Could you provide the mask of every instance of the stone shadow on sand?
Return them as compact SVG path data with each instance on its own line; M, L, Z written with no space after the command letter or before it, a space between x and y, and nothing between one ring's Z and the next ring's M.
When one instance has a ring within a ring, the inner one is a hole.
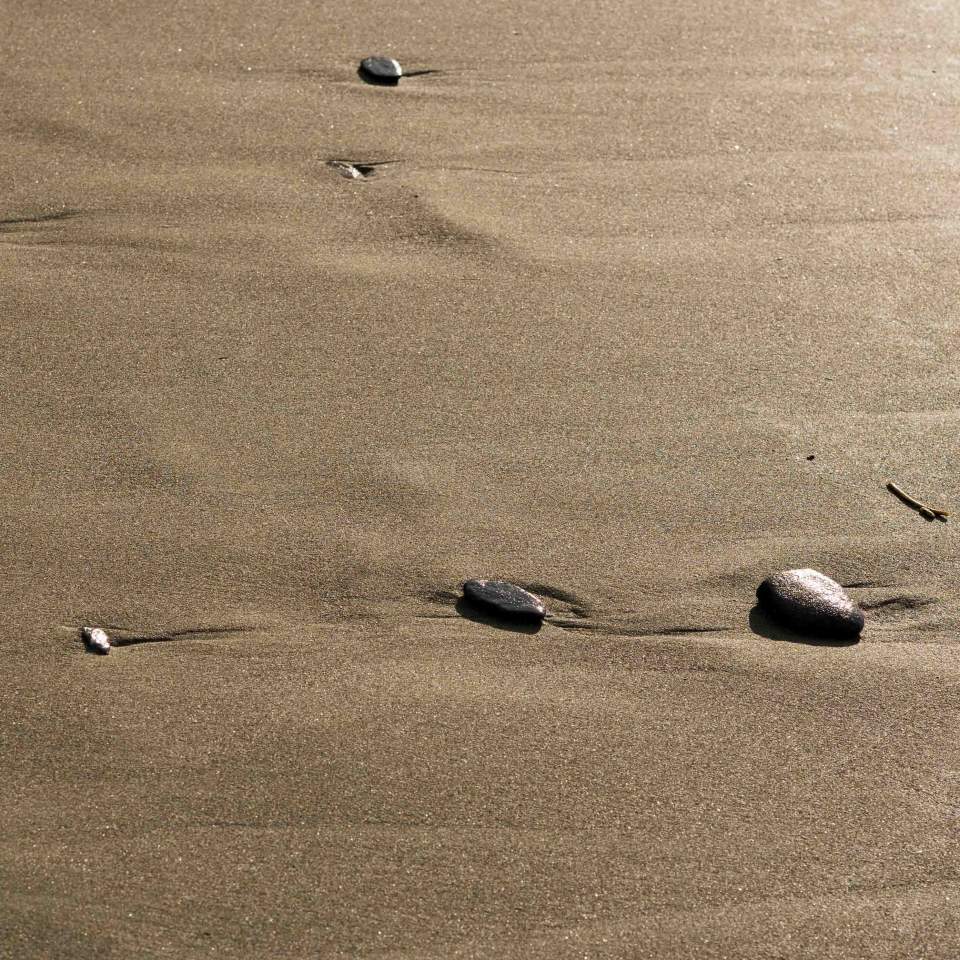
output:
M359 78L366 84L376 86L387 86L394 87L399 86L400 79L410 78L418 76L423 76L440 73L442 71L435 69L428 69L409 71L404 71L401 77L379 77L369 73L361 66L356 71Z
M146 644L174 642L183 639L215 637L225 635L247 633L252 632L253 628L240 625L236 626L187 628L174 631L151 633L137 633L109 627L110 643L112 647L122 647Z
M750 610L749 619L749 627L754 634L769 639L822 647L849 647L860 643L860 636L840 638L799 633L781 626L770 619L762 610L758 603Z
M455 604L455 608L458 614L466 619L493 627L505 631L532 635L538 633L542 626L542 621L518 618L509 618L496 615L472 602L465 597L461 597Z

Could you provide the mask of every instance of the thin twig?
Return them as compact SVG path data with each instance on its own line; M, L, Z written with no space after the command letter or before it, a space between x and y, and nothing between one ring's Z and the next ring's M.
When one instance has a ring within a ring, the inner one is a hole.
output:
M905 504L920 513L920 515L929 521L936 519L946 523L949 512L930 507L909 495L905 492L893 482L888 482L886 488Z

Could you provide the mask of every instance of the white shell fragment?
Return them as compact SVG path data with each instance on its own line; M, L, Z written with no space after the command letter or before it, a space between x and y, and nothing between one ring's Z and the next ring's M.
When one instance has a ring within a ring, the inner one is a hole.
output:
M109 654L111 647L109 637L103 629L93 627L83 627L81 633L84 641L88 649L99 654L104 655Z
M330 160L326 164L333 169L343 177L349 179L363 179L363 173L355 166L351 163L345 161L335 160Z

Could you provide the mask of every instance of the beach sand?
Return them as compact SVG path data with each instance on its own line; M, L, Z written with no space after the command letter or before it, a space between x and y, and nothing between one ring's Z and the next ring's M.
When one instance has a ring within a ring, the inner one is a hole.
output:
M958 394L960 11L944 3L427 3L109 4L67 4L9 2L0 34L0 231L2 570L0 581L0 957L7 958L953 958L960 938L957 526L926 522L883 489L888 480L946 510L958 502ZM847 585L868 616L860 644L829 647L785 640L752 611L757 583L777 569L811 566ZM468 577L495 577L533 587L552 613L540 632L506 629L460 613L454 600ZM434 72L382 89L357 78L359 59L377 53ZM85 653L77 632L99 624L121 641L107 658ZM384 163L370 179L347 181L325 162Z

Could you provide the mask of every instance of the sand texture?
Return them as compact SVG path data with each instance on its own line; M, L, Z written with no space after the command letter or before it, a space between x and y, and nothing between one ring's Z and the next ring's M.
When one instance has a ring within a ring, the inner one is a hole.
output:
M111 3L8 0L0 20L0 532L0 959L203 958L502 960L597 958L955 958L960 937L960 637L957 312L960 301L960 6L926 2L595 2ZM843 584L868 615L861 643L827 646L788 640L753 610L756 585L774 570L812 566ZM544 598L550 614L542 628L506 629L457 607L460 585L470 577L512 580ZM369 54L395 57L413 75L388 88L362 83L356 65ZM884 489L888 481L957 517L930 523ZM78 630L101 624L119 643L107 658L84 652ZM375 176L350 179L327 161L369 165Z

